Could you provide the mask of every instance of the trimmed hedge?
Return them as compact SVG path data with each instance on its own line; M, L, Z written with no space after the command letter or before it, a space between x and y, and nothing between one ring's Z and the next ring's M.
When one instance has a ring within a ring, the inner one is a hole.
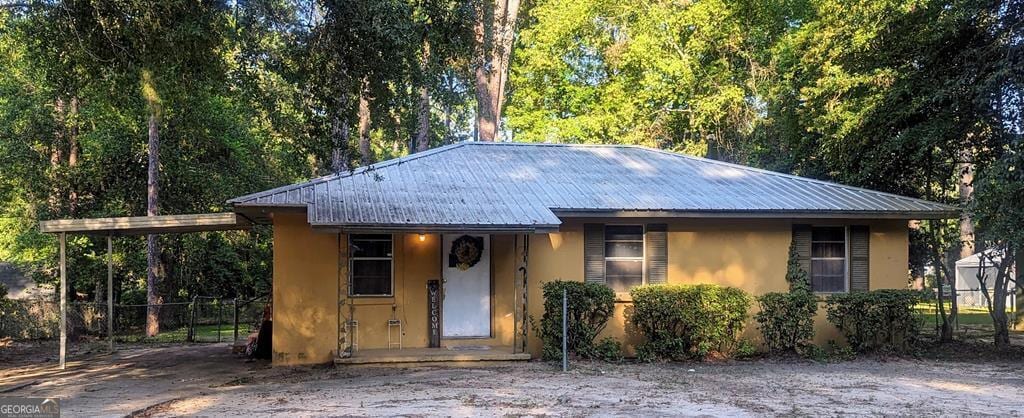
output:
M922 322L914 314L914 307L920 302L922 295L920 291L889 289L883 289L866 292L857 292L834 294L827 298L827 319L841 331L852 349L858 352L885 351L900 353L908 352L916 347Z
M543 284L544 312L540 322L534 324L535 331L543 342L542 358L546 360L559 360L562 355L562 306L563 288L568 292L568 330L567 347L570 354L583 358L616 359L621 356L618 343L612 340L602 341L600 345L595 343L595 339L604 328L614 311L614 291L603 284L556 280Z
M804 290L787 293L767 293L757 298L760 309L754 316L763 337L766 349L770 352L775 353L799 352L810 343L814 335L814 316L817 310L817 299L813 293Z
M751 297L740 289L707 284L697 285L650 285L633 288L630 293L634 301L630 320L640 334L647 338L638 348L637 355L641 361L693 359L702 359L714 353L729 354L733 350L747 318Z
M757 298L760 310L754 317L763 336L766 348L772 353L799 352L809 345L814 335L814 317L817 311L817 298L811 290L807 274L800 266L795 245L791 244L789 252L786 279L790 288L788 293L767 293Z

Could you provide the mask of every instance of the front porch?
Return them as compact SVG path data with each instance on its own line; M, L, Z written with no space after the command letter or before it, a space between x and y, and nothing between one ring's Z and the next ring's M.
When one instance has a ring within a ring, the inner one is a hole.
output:
M448 362L499 361L526 361L531 359L530 353L515 353L512 346L453 346L451 347L428 348L384 349L368 349L356 351L351 357L340 357L335 359L335 364L368 364L401 363Z

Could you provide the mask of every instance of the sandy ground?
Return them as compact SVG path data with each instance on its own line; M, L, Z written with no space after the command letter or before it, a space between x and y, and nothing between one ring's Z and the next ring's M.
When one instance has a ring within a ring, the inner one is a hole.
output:
M370 366L271 368L266 362L247 362L229 353L226 345L176 346L124 349L113 355L79 354L66 371L56 371L52 358L4 357L0 367L0 396L62 397L62 411L69 416L121 416L133 413L154 416L200 415L205 416L280 415L319 416L360 415L465 416L532 415L606 416L699 415L725 416L774 415L979 415L1024 416L1024 363L1017 361L950 362L929 360L860 360L827 364L796 360L711 363L635 364L576 363L569 373L561 373L555 366L539 362L517 363L432 364L412 366Z

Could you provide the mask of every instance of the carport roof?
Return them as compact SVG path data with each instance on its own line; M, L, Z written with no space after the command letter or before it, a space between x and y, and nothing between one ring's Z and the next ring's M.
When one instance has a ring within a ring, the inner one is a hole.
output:
M557 230L562 217L615 217L628 216L673 217L885 218L892 219L917 219L957 217L958 209L944 204L637 146L463 142L304 182L230 199L237 213L255 209L291 208L305 209L311 225L346 229L437 230Z
M47 233L74 233L100 235L112 235L116 236L213 231L250 229L253 224L241 216L231 212L227 213L216 213L173 215L149 216L54 220L40 221L40 232Z

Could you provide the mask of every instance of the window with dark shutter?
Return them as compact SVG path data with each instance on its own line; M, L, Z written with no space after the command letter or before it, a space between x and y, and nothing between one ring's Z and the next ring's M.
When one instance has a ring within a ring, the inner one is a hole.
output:
M870 265L869 258L869 248L870 240L869 227L860 225L850 226L850 291L870 291L869 274Z
M645 239L645 258L646 266L647 284L663 284L667 282L667 267L668 263L667 246L667 224L648 224L646 228Z
M605 247L605 283L615 291L624 292L635 286L643 285L644 261L644 225L606 225L604 241Z
M810 276L812 289L816 292L831 293L847 291L848 264L847 228L842 226L817 226L812 228L811 239L811 265Z
M605 255L604 232L604 225L600 224L584 224L584 278L586 282L605 284Z

